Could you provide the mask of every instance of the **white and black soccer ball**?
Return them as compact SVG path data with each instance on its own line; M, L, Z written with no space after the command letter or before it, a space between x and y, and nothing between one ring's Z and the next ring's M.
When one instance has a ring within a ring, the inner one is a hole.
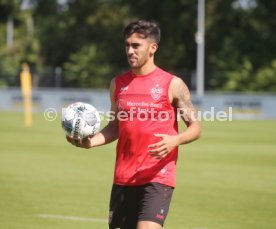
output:
M99 130L101 121L99 113L95 107L87 103L81 102L77 102L70 105L62 111L62 127L65 131L66 135L71 136L75 139L82 138L95 135Z

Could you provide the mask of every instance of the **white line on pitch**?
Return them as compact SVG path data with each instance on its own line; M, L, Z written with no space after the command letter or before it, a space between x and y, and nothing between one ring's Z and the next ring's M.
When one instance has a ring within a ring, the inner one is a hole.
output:
M98 218L90 218L74 216L57 215L49 214L37 214L36 216L40 218L56 219L69 220L79 221L92 222L107 223L107 220L106 219Z

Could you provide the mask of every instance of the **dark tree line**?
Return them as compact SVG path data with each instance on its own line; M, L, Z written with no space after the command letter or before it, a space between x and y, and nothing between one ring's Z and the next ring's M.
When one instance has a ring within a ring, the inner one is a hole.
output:
M197 30L197 1L181 0L141 0L137 1L133 0L69 0L62 4L55 0L32 0L28 1L10 0L0 0L0 64L0 85L14 86L18 84L18 74L22 62L28 62L38 85L47 86L52 83L57 68L62 70L62 80L61 85L69 87L108 87L109 81L116 74L128 68L125 56L122 30L129 21L139 18L156 21L162 29L162 36L159 50L156 56L156 61L158 65L180 76L191 86L191 78L194 74L196 67L196 51L195 34ZM251 91L276 91L276 2L269 0L206 0L205 68L206 82L206 90ZM13 20L14 28L13 45L6 46L6 26L9 18Z

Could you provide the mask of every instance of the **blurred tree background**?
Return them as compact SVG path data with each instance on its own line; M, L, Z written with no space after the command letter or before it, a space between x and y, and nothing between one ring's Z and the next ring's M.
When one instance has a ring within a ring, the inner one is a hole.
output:
M196 51L195 34L197 30L197 1L183 0L138 0L46 0L0 0L0 87L19 86L19 74L22 62L26 62L30 65L33 76L34 86L43 87L65 87L104 88L108 87L110 79L119 73L127 69L128 65L125 57L122 31L125 25L130 21L138 18L156 21L162 29L162 36L159 50L156 56L156 61L159 66L180 76L193 90L193 84L196 66ZM206 90L241 91L263 91L276 92L276 1L266 0L206 0L205 62Z

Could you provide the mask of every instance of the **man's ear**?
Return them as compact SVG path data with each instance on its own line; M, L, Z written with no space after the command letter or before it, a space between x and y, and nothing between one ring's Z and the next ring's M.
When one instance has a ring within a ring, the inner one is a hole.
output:
M158 44L156 43L151 43L150 50L150 54L153 55L154 55L158 48Z

